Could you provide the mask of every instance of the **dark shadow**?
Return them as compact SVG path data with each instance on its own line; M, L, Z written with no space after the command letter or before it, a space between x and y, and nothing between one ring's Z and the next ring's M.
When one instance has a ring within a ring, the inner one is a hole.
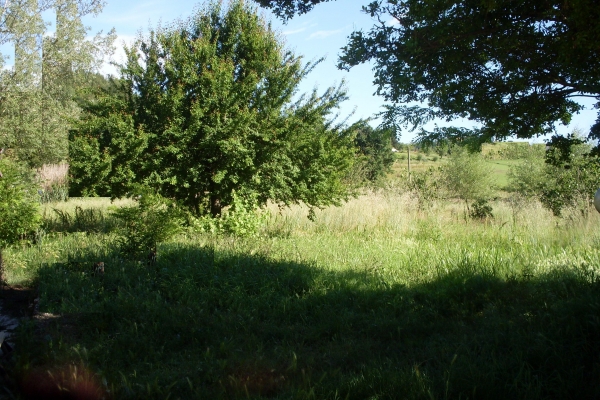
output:
M75 358L106 378L106 389L116 398L206 398L304 398L395 399L399 398L528 399L563 398L590 399L600 397L600 283L592 276L567 272L535 277L517 276L507 279L467 270L448 273L431 282L412 286L390 285L376 268L355 272L333 272L294 262L274 262L257 254L253 256L215 249L171 245L160 248L156 264L120 261L116 255L107 258L105 274L95 276L88 266L56 264L43 267L39 273L40 311L57 314L39 339L24 327L21 359L36 365L67 362Z

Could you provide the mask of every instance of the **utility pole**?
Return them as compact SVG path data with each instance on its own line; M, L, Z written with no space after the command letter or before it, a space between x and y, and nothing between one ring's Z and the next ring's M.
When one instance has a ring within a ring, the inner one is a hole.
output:
M411 181L411 161L410 148L411 144L410 143L407 145L408 157L408 177L410 183Z

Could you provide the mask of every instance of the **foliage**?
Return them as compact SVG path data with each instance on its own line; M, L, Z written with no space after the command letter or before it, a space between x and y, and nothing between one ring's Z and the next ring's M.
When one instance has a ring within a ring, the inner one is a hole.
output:
M478 199L471 205L471 209L468 215L473 219L486 220L494 217L492 213L493 209L488 200L484 199Z
M556 216L560 216L563 210L568 207L572 207L585 214L591 205L595 191L600 187L600 159L591 153L591 146L584 141L579 134L576 132L565 137L555 136L549 142L545 157L545 163L541 158L529 157L511 170L511 188L522 195L538 198L544 206L551 210Z
M13 43L15 50L15 60L13 68L0 70L0 116L2 120L0 127L0 146L13 149L18 158L33 167L40 167L44 164L61 162L67 158L68 142L68 130L79 113L79 108L74 100L78 91L86 82L86 74L95 69L103 62L103 55L111 52L114 32L105 35L99 34L92 39L87 39L87 30L82 22L82 17L89 14L97 14L102 8L103 2L96 0L46 0L42 1L23 0L6 2L0 8L0 44ZM41 15L50 10L56 11L56 29L54 34L50 35L46 32L47 26ZM5 58L0 53L0 67Z
M36 188L31 177L27 175L26 169L20 168L18 164L8 159L0 157L0 251L4 247L19 240L20 236L36 230L40 222L38 207Z
M508 174L509 180L509 190L517 193L528 198L538 197L541 193L547 179L551 179L552 177L548 175L548 167L544 162L543 157L538 157L532 154L528 155L530 156L524 158L517 164L511 167Z
M330 120L334 111L346 96L343 87L330 88L320 95L314 92L294 100L300 82L316 64L302 64L301 58L284 49L284 44L252 7L240 1L234 1L226 9L216 2L197 12L186 21L169 28L154 30L127 49L128 59L121 71L122 77L119 94L92 105L71 137L73 149L71 156L75 190L81 193L109 193L114 197L123 196L135 182L151 186L164 196L177 199L197 215L220 216L222 208L232 204L234 190L254 196L261 206L269 200L285 204L302 202L316 208L338 203L349 195L343 180L351 169L355 154L352 131ZM93 166L91 160L101 160L101 167Z
M493 194L493 186L491 178L491 168L489 164L485 162L479 153L471 154L460 148L454 148L448 162L443 169L443 173L445 185L450 194L464 201L469 212L469 202L476 200L486 200Z
M363 156L362 167L364 173L367 180L371 182L375 182L383 177L389 172L394 161L394 156L391 144L392 131L379 128L374 128L365 122L357 123L356 132L355 143Z
M77 129L70 132L69 151L71 177L70 184L70 195L75 196L107 196L118 197L125 196L132 187L136 177L141 178L140 161L148 150L148 136L141 125L136 126L133 116L121 111L127 107L125 101L115 96L102 97L98 102L88 105L88 113L82 117Z
M481 152L482 144L489 141L481 136L481 132L477 129L470 129L462 127L440 127L436 126L433 131L427 131L422 128L416 139L416 143L421 147L425 149L434 148L438 151L438 155L442 156L445 151L447 152L452 146L458 146L466 148L470 153ZM384 125L389 124L386 121Z
M120 247L122 252L130 257L137 258L147 255L149 251L155 251L158 243L169 240L180 231L184 222L184 215L175 202L166 199L147 188L138 185L131 194L137 205L119 208L113 212L113 216L121 222L118 232Z
M586 215L592 203L595 191L600 187L600 158L588 156L571 159L567 169L567 164L555 166L551 165L546 165L546 178L540 194L540 201L556 215L560 216L563 210L567 207L574 207L582 213Z
M482 153L486 159L505 160L521 160L531 158L543 159L545 152L545 144L541 143L536 143L532 144L525 142L494 142L492 143L483 145L482 149Z
M441 199L443 196L444 187L443 182L443 167L430 167L424 171L418 171L412 172L408 181L408 189L418 198L419 208L424 209L428 208L437 200Z
M565 168L570 168L570 163L575 159L581 158L584 155L590 153L592 147L585 143L585 140L578 131L574 132L567 135L568 136L554 135L547 143L547 150L545 154L545 159L546 163L555 166L561 166Z
M385 0L365 3L362 10L377 21L369 32L359 31L352 33L341 55L339 66L346 69L361 63L373 62L377 92L391 103L384 116L393 122L417 126L434 118L466 118L484 125L478 134L483 139L502 138L514 135L522 139L553 132L556 120L567 124L572 115L583 107L572 99L577 96L597 97L600 92L600 70L594 67L597 63L600 10L598 3L591 0L524 2L506 0L477 2L446 0ZM324 0L259 0L260 4L271 9L284 18L307 11ZM419 101L425 105L405 105Z
M195 231L210 233L216 235L230 235L240 237L256 237L265 224L268 216L264 210L260 210L258 205L256 199L249 196L244 197L234 192L232 195L233 200L231 205L224 213L221 218L216 219L209 216L205 216L197 218L191 218L192 226Z

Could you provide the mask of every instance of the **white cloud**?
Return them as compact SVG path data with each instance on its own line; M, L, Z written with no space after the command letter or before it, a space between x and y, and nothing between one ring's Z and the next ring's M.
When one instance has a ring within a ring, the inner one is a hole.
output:
M390 26L394 26L399 24L399 20L393 17L385 23L387 24L385 25Z
M343 32L343 29L340 29L336 30L323 30L315 32L310 35L308 39L322 39L331 36L339 34Z
M301 28L293 30L287 30L282 32L283 35L288 36L286 35L291 35L303 32L308 28L304 27L302 28Z
M115 53L109 58L105 58L104 63L101 68L99 72L105 75L111 74L113 75L117 75L117 68L110 62L115 62L121 64L125 62L126 58L124 49L124 45L129 46L136 40L137 36L129 35L118 35L114 43L115 49Z

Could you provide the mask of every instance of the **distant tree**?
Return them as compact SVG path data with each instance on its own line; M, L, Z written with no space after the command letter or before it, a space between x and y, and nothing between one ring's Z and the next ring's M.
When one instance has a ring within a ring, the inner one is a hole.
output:
M451 195L464 201L465 206L467 213L471 213L469 203L478 200L488 200L491 196L493 192L493 185L490 165L484 161L479 153L472 154L465 150L457 147L453 149L452 153L447 163L442 170L445 184L447 189Z
M580 131L576 131L566 136L553 136L547 144L544 171L544 178L539 195L540 201L556 215L560 216L566 207L574 207L586 214L593 201L594 192L600 187L600 157L594 155L590 144L586 143Z
M66 159L68 147L68 129L79 114L79 108L74 100L78 89L85 81L82 77L99 66L105 53L110 52L114 34L98 35L92 40L86 39L87 31L81 20L82 16L100 11L103 3L97 0L20 0L5 2L0 8L0 44L11 43L15 46L14 67L0 71L0 146L12 148L18 158L37 168L45 163L53 163ZM56 29L54 35L46 35L46 25L42 18L42 13L51 9L56 10ZM4 56L0 53L0 64L4 62Z
M526 197L537 199L556 216L561 216L565 208L574 208L586 215L592 203L595 192L600 186L600 158L592 152L592 146L584 141L581 132L576 131L566 136L554 136L548 141L545 157L538 157L533 153L519 164L512 168L509 176L511 189L516 192Z
M300 81L311 71L315 64L303 64L301 58L286 50L269 24L256 14L256 10L242 1L232 1L225 10L219 3L213 3L173 28L154 30L126 50L128 59L122 70L120 94L89 105L83 120L71 134L71 169L76 193L107 193L115 197L124 196L135 183L145 183L164 197L177 199L196 213L220 216L222 207L232 204L233 194L254 199L259 206L270 200L285 204L303 202L315 208L338 203L350 194L343 181L352 167L355 154L352 131L332 122L333 112L346 97L343 87L329 88L322 94L312 93L295 99Z
M600 94L600 69L598 65L598 39L600 35L600 3L593 0L574 0L522 1L506 0L477 2L462 0L365 1L364 11L377 21L369 32L358 31L351 34L340 58L339 67L345 69L366 62L373 62L378 93L390 102L384 117L395 123L417 126L434 118L466 118L483 124L477 134L485 140L513 136L527 138L554 132L554 122L568 123L572 115L583 108L573 100L578 96L597 98ZM327 0L257 0L261 5L271 8L276 14L286 19L309 11L313 6ZM591 132L592 138L600 138L600 118ZM423 101L426 106L412 105Z
M392 146L391 142L392 132L389 130L371 127L368 123L360 123L357 128L355 143L364 157L362 166L366 179L372 182L376 181L390 171L395 159L392 150Z
M425 131L423 128L416 139L416 143L422 148L433 148L438 147L447 151L452 146L462 147L473 153L481 151L482 144L490 141L485 139L481 136L479 131L462 127L438 127L436 126L433 131Z

